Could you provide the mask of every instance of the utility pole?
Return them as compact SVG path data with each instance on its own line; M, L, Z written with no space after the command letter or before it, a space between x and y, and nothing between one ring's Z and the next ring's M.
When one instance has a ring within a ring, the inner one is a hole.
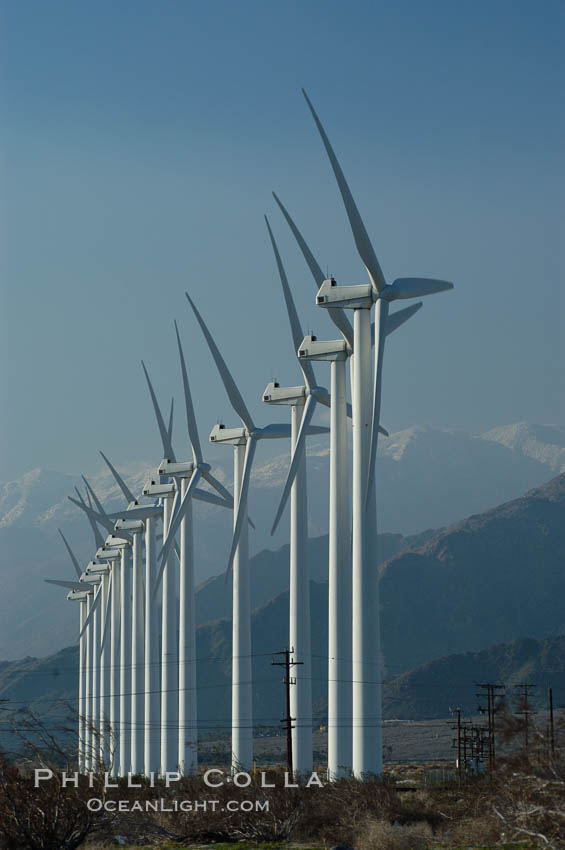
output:
M274 654L284 656L284 660L278 662L273 659L271 665L284 667L285 671L283 682L285 686L285 693L286 715L282 718L281 722L286 724L286 748L287 770L288 774L292 777L294 772L293 767L293 758L292 737L293 721L297 718L291 717L290 700L290 685L296 685L296 678L290 676L290 671L291 667L300 665L304 663L291 660L290 655L295 652L293 647L290 651L288 648L283 651Z
M457 754L457 760L456 762L459 780L461 779L462 772L461 751L461 710L459 706L455 709L450 709L451 713L456 713L456 727L450 727L456 731L456 739L455 743Z
M530 708L530 703L529 698L536 685L531 683L523 683L522 685L518 685L517 689L521 696L521 700L519 704L520 708L516 713L524 715L524 738L526 758L528 756L529 740L529 720L530 716L533 712Z
M487 703L487 707L479 705L478 708L479 713L487 714L488 722L488 752L489 770L491 774L495 767L496 752L495 743L495 716L496 712L500 707L501 702L504 696L504 685L493 683L476 683L481 690L477 695L478 698L484 698L486 691ZM497 691L500 692L498 702L497 701Z
M555 752L554 729L553 697L552 690L550 686L548 691L549 701L549 721L550 743L550 750L552 757Z

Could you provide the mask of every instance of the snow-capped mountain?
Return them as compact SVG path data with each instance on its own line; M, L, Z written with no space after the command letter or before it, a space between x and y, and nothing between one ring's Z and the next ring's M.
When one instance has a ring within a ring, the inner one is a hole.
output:
M497 427L481 435L483 439L498 443L534 459L547 466L556 474L560 473L565 471L565 428L557 425L537 425L523 422Z
M378 517L380 531L413 534L428 528L441 527L497 505L543 483L558 471L557 463L565 463L565 428L517 424L474 436L454 430L417 426L381 438L378 469ZM80 475L35 469L16 480L0 484L0 589L1 593L0 644L3 658L52 652L71 642L76 628L76 609L65 600L64 592L42 582L45 577L72 578L74 573L56 529L60 526L82 562L92 556L93 543L89 525L79 510L68 499L76 486L84 490ZM250 514L257 528L250 536L251 553L287 543L288 527L284 517L274 538L269 533L289 464L287 453L264 459L258 454L250 492ZM198 502L195 511L197 577L200 581L223 571L231 539L232 511ZM324 437L311 442L308 453L309 532L312 537L327 533L329 466L328 440ZM97 473L86 476L108 511L124 505L124 498L102 461ZM120 470L134 494L139 493L156 468L145 461ZM231 453L226 452L213 471L229 488L232 482Z

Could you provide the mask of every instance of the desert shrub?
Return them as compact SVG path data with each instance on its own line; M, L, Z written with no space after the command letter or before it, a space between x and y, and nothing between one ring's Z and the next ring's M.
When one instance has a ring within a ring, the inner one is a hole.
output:
M454 846L467 845L476 846L489 846L498 842L501 836L501 827L500 822L493 813L488 813L471 817L464 817L449 823L442 835L443 840L447 839Z
M35 789L32 774L8 762L4 755L0 755L0 847L4 850L73 850L83 844L84 840L100 826L104 818L87 810L86 801L94 792L83 783L77 788L62 788L58 781L45 782Z
M403 825L398 823L391 823L386 820L379 820L368 818L360 827L353 840L353 844L357 850L427 850L433 838L431 827L427 824L422 822Z

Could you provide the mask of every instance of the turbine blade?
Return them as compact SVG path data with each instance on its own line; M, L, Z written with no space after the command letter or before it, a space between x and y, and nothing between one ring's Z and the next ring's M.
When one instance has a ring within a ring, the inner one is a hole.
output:
M274 423L260 429L260 436L267 438L289 438L291 435L291 428L290 424Z
M194 498L198 500L228 508L233 508L233 498L230 502L209 491L197 488L194 493Z
M64 543L73 564L76 573L80 579L81 571L80 567L78 561L65 537L60 529L57 529Z
M454 288L453 283L443 280L420 278L400 278L395 280L387 290L386 296L387 300L406 299L416 297L422 297L428 295L450 290Z
M185 360L176 320L174 323L181 365L186 412L188 433L192 448L195 463L202 463L202 454L192 398L189 384Z
M162 513L162 507L154 504L149 504L145 505L140 505L136 507L125 510L107 513L106 516L109 520L113 520L115 522L119 519L137 520L135 519L143 520L152 515L154 516Z
M273 196L288 224L309 267L316 285L318 290L326 278L323 272L297 227L277 195L273 192ZM341 308L332 308L328 310L329 317L340 331L352 349L354 337L352 326L345 313Z
M109 468L115 480L128 503L135 502L137 501L130 489L127 486L124 480L120 475L112 464L102 451L100 451L101 456Z
M233 506L233 496L225 486L209 471L203 471L202 474L204 479L227 501L231 503L231 506Z
M95 525L98 523L108 530L110 533L114 533L114 527L115 523L110 520L105 516L102 516L87 506L81 503L69 495L68 499L74 504L85 512L89 520ZM97 541L99 546L104 546L104 540L97 528L97 532L99 536L99 542Z
M113 572L110 571L108 584L108 588L103 613L102 636L99 655L101 655L105 645L107 635L109 630L110 618L109 614L111 602L112 586L112 578Z
M346 406L347 417L352 419L353 414L352 405L347 401ZM385 436L389 437L389 431L385 428L379 424L379 433Z
M87 494L91 495L97 510L100 515L105 516L105 511L101 503L90 484L88 482L84 475L81 475L82 479L87 489Z
M194 492L194 499L212 504L229 509L233 509L233 497L230 497L230 500L224 499L209 491L203 490L197 487ZM248 522L252 529L255 530L256 526L250 518L248 518Z
M176 461L172 446L171 440L155 395L147 370L143 361L140 361L146 378L156 418L162 443L164 458L173 462Z
M367 484L365 499L365 508L367 508L371 489L374 484L375 466L378 444L379 425L381 404L382 378L384 347L388 317L388 302L381 298L377 303L375 316L376 328L374 351L375 361L373 379L373 408L371 430L371 437Z
M88 614L84 622L79 634L79 640L81 636L82 637L87 628L91 621L96 610L99 605L100 601L101 591L100 585L98 585L97 590L95 587L94 593L95 595Z
M250 432L254 430L254 425L250 414L230 372L204 321L188 293L185 293L205 337L231 403L235 411L242 421L244 425Z
M423 302L417 302L407 307L389 314L387 323L386 332L387 336L392 333L400 327L417 312L421 309ZM372 330L374 333L374 326L372 326Z
M272 536L275 532L285 507L305 449L306 439L309 424L315 411L316 403L316 398L313 396L309 396L306 402L299 431L293 453L290 467L279 505L271 531Z
M265 216L265 220L274 254L282 287L292 335L294 351L296 355L304 337L286 274L275 239L270 226L267 216ZM311 390L316 386L316 380L312 364L308 361L298 359L299 365L303 374L307 388Z
M95 521L89 512L89 509L84 500L78 488L75 486L75 491L77 494L79 499L79 503L71 497L68 497L71 501L84 510L87 516L95 541L96 546L98 548L104 545L104 540Z
M44 579L45 582L48 583L76 591L82 591L87 589L84 583L62 580L58 580Z
M172 444L173 421L174 407L174 397L171 398L171 403L169 416L169 420L167 430L169 444Z
M379 292L385 288L386 284L382 271L357 207L338 161L324 129L304 89L302 91L314 119L332 166L344 203L358 252L369 274L373 288Z
M235 554L243 528L245 511L247 504L249 487L253 461L256 449L257 440L251 436L247 441L245 458L237 511L231 548L225 575L227 579L233 566L233 561Z
M290 438L291 434L291 428L290 424L280 424L276 423L257 430L258 432L258 438ZM329 433L330 429L326 426L309 425L307 432L307 436L314 436Z

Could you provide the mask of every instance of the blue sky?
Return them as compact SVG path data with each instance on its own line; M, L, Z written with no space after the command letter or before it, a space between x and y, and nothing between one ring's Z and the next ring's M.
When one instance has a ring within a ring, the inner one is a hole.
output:
M354 193L387 279L414 274L454 280L455 292L427 299L423 310L390 341L386 355L382 421L395 430L418 422L477 430L519 420L565 423L563 334L564 6L557 2L296 2L38 2L2 3L2 380L2 480L37 466L73 471L98 469L97 450L102 447L119 465L161 454L139 360L144 357L160 398L181 397L172 320L179 319L203 439L218 418L237 424L183 293L188 289L208 321L259 424L271 415L259 400L269 378L292 384L299 381L281 292L262 216L270 214L305 330L333 335L331 323L314 305L315 287L269 194L275 188L296 219L323 267L343 282L365 282L331 170L299 88L305 86L318 109ZM179 412L176 423L179 446L186 430Z

